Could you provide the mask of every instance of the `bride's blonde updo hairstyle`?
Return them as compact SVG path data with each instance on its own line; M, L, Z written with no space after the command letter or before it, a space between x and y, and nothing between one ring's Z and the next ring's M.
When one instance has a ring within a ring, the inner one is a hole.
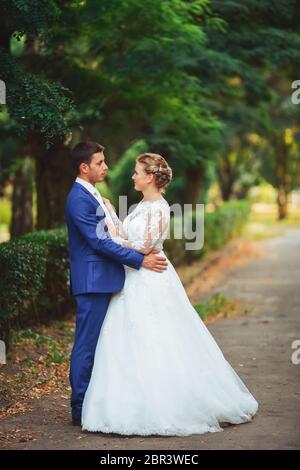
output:
M165 193L165 189L172 179L172 171L166 160L162 156L158 154L152 153L144 153L137 157L136 161L143 164L144 170L146 174L153 174L155 182L156 187L161 190L162 193Z

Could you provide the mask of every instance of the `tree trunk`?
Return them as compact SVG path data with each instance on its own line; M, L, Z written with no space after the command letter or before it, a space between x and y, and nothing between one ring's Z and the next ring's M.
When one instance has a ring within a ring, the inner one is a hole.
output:
M0 31L0 47L5 50L5 52L9 53L10 51L10 39L11 35L9 32L5 31L1 30L3 31Z
M42 142L35 142L34 147L34 152L36 164L36 178L37 200L37 230L55 228L65 224L65 204L67 194L76 176L71 166L70 159L70 149L61 143L54 144L48 151Z
M20 166L14 176L12 202L12 219L10 229L11 238L22 235L33 230L32 194L33 186L33 162L28 158L27 158L20 162Z
M194 210L196 205L200 203L200 197L204 179L205 173L203 166L202 165L197 167L191 167L187 168L185 174L186 180L184 196L184 204L191 204Z
M217 169L218 179L223 201L229 201L232 195L236 176L234 171L227 156L225 156L221 161Z
M288 196L289 191L287 179L288 150L286 145L284 141L283 135L279 134L274 136L274 144L276 164L276 179L277 195L278 215L278 219L281 220L286 219L288 214L287 210Z
M287 193L284 186L283 185L278 188L277 196L278 212L278 219L281 220L286 219L288 214L287 211Z

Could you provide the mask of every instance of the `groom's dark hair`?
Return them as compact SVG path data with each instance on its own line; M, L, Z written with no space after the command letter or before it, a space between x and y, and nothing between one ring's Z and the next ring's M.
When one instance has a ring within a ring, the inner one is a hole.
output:
M105 147L96 142L92 141L84 141L86 142L81 142L76 145L71 151L71 160L73 168L79 173L79 167L81 163L85 163L90 164L93 154L103 152Z

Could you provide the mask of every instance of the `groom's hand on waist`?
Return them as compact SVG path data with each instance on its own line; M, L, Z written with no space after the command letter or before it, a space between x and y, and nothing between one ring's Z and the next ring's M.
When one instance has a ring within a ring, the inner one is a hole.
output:
M144 261L143 259L142 267L152 270L156 272L163 272L167 267L167 261L165 257L161 256L157 256L157 253L159 253L159 250L152 250L152 252L147 255L144 256Z

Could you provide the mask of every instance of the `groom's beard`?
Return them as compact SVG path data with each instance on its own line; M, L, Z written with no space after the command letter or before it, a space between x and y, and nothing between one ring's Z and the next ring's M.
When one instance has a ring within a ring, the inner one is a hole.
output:
M100 182L102 182L106 179L107 173L104 175L103 175L99 181Z
M99 183L104 181L106 179L107 173L104 174L106 175L99 176L93 184Z

